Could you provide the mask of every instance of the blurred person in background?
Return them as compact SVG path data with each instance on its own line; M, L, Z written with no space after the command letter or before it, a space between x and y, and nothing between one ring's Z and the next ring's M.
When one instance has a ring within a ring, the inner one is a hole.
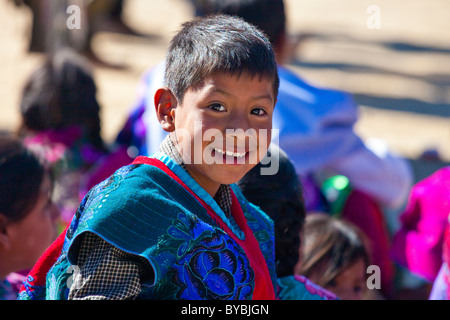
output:
M0 278L0 300L16 300L19 286L24 278L20 273L31 268L42 254L57 236L57 221L59 217L59 212L52 200L53 181L50 173L40 159L28 149L24 145L20 139L14 135L1 132L0 137Z
M304 275L320 286L334 293L339 298L343 300L362 300L366 286L366 272L367 268L371 263L369 249L365 235L356 226L349 222L324 214L318 213L306 216L302 239L303 243L299 263L296 267L296 274Z
M100 105L96 97L97 87L90 66L84 58L71 49L61 49L47 57L46 62L32 73L24 87L20 108L21 123L18 131L24 142L29 148L43 155L52 166L55 179L55 201L61 211L64 223L70 222L84 194L80 190L85 177L90 169L101 159L108 154L109 150L102 138L101 134Z

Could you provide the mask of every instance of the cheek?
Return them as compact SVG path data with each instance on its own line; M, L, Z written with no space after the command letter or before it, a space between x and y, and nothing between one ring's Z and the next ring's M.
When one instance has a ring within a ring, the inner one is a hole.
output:
M259 129L257 138L258 144L258 162L260 162L265 156L266 155L271 142L271 130L263 129Z
M32 213L29 218L22 224L18 233L20 236L21 247L26 254L28 255L30 260L37 259L51 243L55 239L56 226L54 220L47 214L41 211Z

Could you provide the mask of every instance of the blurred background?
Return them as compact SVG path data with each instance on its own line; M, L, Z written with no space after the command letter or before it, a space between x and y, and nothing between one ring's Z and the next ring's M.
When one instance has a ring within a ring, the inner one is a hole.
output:
M312 83L344 90L353 94L360 107L361 116L355 129L364 139L380 139L386 142L391 150L409 159L413 167L416 181L450 163L450 37L448 33L450 26L450 0L399 0L395 1L381 0L286 0L289 31L293 40L292 55L289 66ZM189 0L124 0L121 19L131 32L110 28L98 29L92 37L91 48L96 58L93 62L94 74L98 87L98 98L101 104L102 134L106 141L112 141L123 124L135 99L139 81L143 72L163 59L168 42L182 22L195 16ZM33 70L43 62L44 55L40 52L29 51L33 18L29 7L16 4L22 1L0 0L0 130L15 131L19 123L19 103L24 84ZM82 20L81 30L75 31L82 34L86 27Z

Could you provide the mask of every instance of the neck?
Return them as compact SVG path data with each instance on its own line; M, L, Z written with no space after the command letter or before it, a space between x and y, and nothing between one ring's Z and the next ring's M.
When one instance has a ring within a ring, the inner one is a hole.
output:
M203 177L198 176L195 171L196 170L189 170L189 165L186 165L188 168L190 176L213 198L216 195L220 187L220 184L216 182L208 180L208 181Z

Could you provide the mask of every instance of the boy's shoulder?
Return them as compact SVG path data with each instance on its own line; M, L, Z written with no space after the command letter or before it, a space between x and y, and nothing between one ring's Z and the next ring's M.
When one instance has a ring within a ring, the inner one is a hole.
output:
M176 220L183 219L191 219L192 212L201 212L205 210L186 190L163 171L155 166L144 164L131 164L118 169L113 175L91 189L82 201L70 226L67 234L70 245L83 232L92 232L111 243L120 248L134 247L133 251L143 254L148 248L149 243L157 243L160 236L169 229Z
M157 166L144 163L134 163L122 167L114 172L111 176L95 186L87 193L80 206L83 211L87 208L97 208L103 211L110 207L115 211L122 208L139 205L139 199L147 203L149 198L153 201L167 201L177 203L179 199L184 197L186 201L190 200L195 203L191 197L184 196L182 191L184 188L176 183L166 172Z

